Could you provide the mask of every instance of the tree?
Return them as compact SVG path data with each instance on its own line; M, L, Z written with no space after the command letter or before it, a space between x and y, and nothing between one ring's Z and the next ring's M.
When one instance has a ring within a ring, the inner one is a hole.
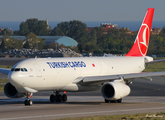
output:
M29 42L30 48L33 49L38 49L38 39L36 35L34 33L30 32L26 37L28 42Z
M7 29L6 28L2 30L1 34L3 35L7 34L8 35L12 35L13 34L12 31L13 30Z
M68 36L74 39L80 44L86 44L88 40L87 39L88 35L86 29L86 24L81 22L82 21L74 20L72 21L66 22L62 22L57 25L58 26L54 28L52 32L52 35L61 36Z
M3 42L4 40L5 50L7 50L12 48L12 41L8 34L5 34L1 39Z
M5 43L3 39L0 46L1 53L2 52L6 51L5 50Z
M24 36L28 35L28 34L30 31L28 27L28 23L24 22L23 21L20 25L19 35L20 33L20 35L24 35Z
M22 40L19 40L15 38L11 38L12 42L12 49L22 49L23 45L23 44Z
M20 30L19 31L20 35L22 35L26 36L31 32L35 34L40 36L44 36L48 35L47 26L47 25L46 21L42 20L39 20L35 18L30 18L32 19L27 19L26 21L21 23L20 26Z
M89 37L88 41L95 45L97 44L97 36L96 35L97 33L95 29L92 29L90 33L89 32Z
M100 39L104 33L105 31L103 27L104 26L99 26L101 27L97 27L93 28L97 31L96 32L97 39Z
M42 50L46 44L44 39L42 39L38 37L33 33L32 32L30 33L26 36L26 41L24 45L24 48L29 48L33 49Z
M26 40L24 46L23 44L23 48L28 49L30 49L30 46L28 40Z
M46 46L45 39L37 38L38 40L38 50L40 50L44 49L45 44Z

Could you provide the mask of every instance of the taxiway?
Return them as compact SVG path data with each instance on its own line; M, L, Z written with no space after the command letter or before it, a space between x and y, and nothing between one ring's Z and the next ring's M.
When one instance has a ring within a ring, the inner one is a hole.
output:
M15 120L22 119L41 119L51 119L66 118L79 117L107 115L132 114L145 113L147 114L157 112L161 112L165 111L165 97L153 97L149 96L145 97L139 96L134 97L130 96L123 98L123 102L119 104L113 103L104 103L103 98L100 96L69 96L68 98L68 102L64 103L57 104L55 103L50 103L48 97L38 96L33 97L32 99L34 103L33 106L24 106L23 103L24 99L12 99L4 98L4 96L0 96L0 104L1 102L0 109L0 120L4 120L13 119L11 120L17 119Z

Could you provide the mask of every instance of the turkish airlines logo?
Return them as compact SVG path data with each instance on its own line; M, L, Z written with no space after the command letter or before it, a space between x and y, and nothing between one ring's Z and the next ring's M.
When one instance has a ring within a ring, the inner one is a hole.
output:
M147 24L142 24L141 28L137 37L137 40L140 53L144 56L147 54L148 45L149 37L149 31L150 33L149 28Z

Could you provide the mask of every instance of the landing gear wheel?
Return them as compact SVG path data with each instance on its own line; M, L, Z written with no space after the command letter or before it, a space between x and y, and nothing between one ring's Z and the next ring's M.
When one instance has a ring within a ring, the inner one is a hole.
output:
M33 103L32 100L28 100L28 105L31 106L32 106Z
M121 103L122 101L122 97L121 99L115 100L110 100L110 103Z
M55 96L52 94L50 97L50 102L54 102L55 100Z
M105 98L105 103L109 103L111 101L106 99Z
M64 94L62 96L62 101L65 102L67 101L67 96L68 95Z
M58 94L56 97L56 102L60 102L59 103L62 101L62 97L61 94Z
M32 100L25 100L24 103L25 106L32 106L33 103Z
M27 106L32 106L33 103L31 99L30 101L30 97L32 96L32 93L26 93L27 96L25 97L28 98L24 101L24 105Z
M122 98L120 99L118 99L117 102L120 103L122 102Z
M28 100L25 100L24 103L25 106L28 106Z
M50 95L50 102L58 102L56 103L66 102L67 100L67 95L65 94L61 95L60 93L59 95L59 91L54 91L55 95L51 94L53 95Z
M117 103L117 100L110 100L110 103Z

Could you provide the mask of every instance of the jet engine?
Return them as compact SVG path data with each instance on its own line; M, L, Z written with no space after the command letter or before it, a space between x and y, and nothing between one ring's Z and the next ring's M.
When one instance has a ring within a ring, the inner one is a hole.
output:
M25 93L21 93L17 91L15 87L9 82L5 84L4 88L4 92L7 97L12 98L20 98L25 96Z
M108 82L103 85L101 89L101 93L104 98L108 100L117 100L122 98L128 95L129 95L130 91L131 91L129 86L125 85L123 80L116 80L112 82Z

